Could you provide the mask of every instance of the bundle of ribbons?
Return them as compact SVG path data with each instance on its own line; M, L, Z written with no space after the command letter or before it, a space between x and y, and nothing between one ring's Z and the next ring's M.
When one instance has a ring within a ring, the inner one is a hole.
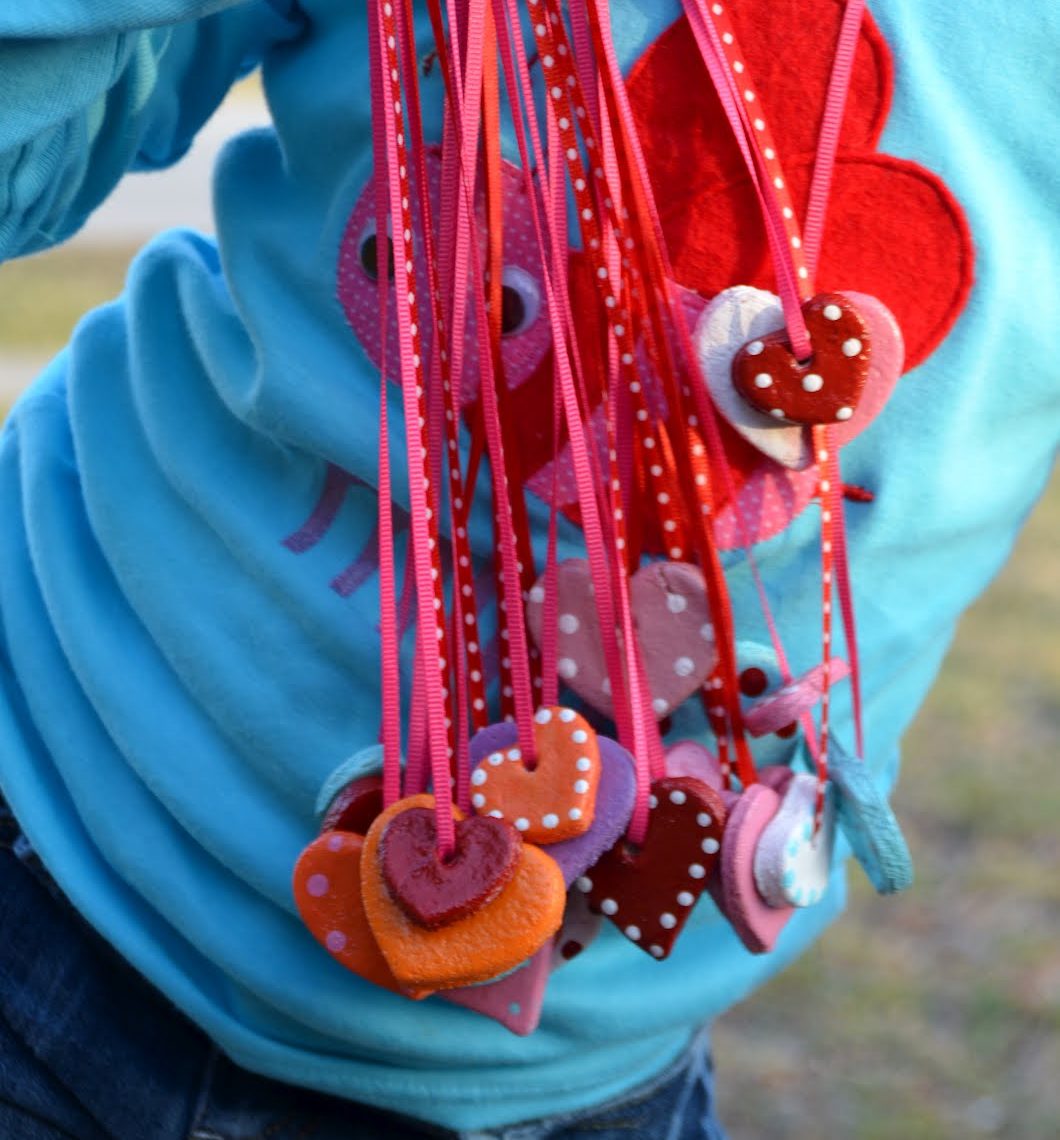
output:
M740 285L713 299L692 328L689 292L677 285L603 0L426 0L445 97L441 141L425 139L413 0L369 0L375 180L359 258L377 282L380 389L379 507L381 635L380 771L332 790L320 835L303 851L293 882L303 920L333 958L369 981L419 1000L435 992L527 1034L536 1026L548 976L610 920L640 951L664 960L705 890L753 953L768 952L796 908L819 902L829 883L839 828L881 892L909 883L909 857L886 802L864 769L857 639L846 551L839 453L846 429L901 371L901 336L881 302L855 292L815 293L814 277L863 5L850 0L840 26L804 225L800 222L733 23L723 5L684 0L685 16L744 163L775 272L776 294ZM820 510L821 660L808 674L792 677L745 527L740 535L784 682L748 708L742 703L733 614L716 531L718 505L737 499L721 433L724 425L786 468L815 471ZM505 344L532 323L548 330L550 386L537 391L533 433L525 426ZM748 735L798 733L800 766L755 767ZM470 506L488 478L495 550L488 564L471 554ZM712 738L666 746L666 721L685 701L700 701ZM831 683L847 676L852 687L851 751L841 749L830 721ZM396 553L391 492L399 463L412 519L403 559ZM527 502L530 447L548 457L534 468L533 492L548 503L548 525L534 534ZM400 390L404 446L391 447L391 374ZM833 597L844 625L845 660L832 655ZM559 559L561 533L580 535L581 556ZM533 273L507 255L518 240Z

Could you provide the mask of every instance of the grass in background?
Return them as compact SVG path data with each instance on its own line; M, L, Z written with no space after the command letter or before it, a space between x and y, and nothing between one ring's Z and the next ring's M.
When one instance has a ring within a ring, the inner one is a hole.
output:
M804 959L720 1023L715 1038L722 1114L734 1140L952 1140L981 1136L1034 1140L1060 1136L1060 871L1060 775L1060 559L1055 536L1060 530L1060 477L1033 516L1009 565L982 601L967 615L935 690L905 744L905 771L895 802L917 862L914 890L895 899L878 899L853 865L849 912ZM120 292L131 251L68 248L0 267L0 351L46 355L62 345L82 313Z
M1060 774L1060 477L1055 477L1004 572L965 618L938 683L904 745L905 770L894 801L916 861L917 881L907 895L880 900L853 863L849 911L801 961L721 1021L714 1032L722 1116L735 1140L953 1140L981 1136L1036 1140L1060 1136Z
M46 357L64 345L77 322L86 312L121 292L133 250L71 245L54 250L46 254L0 264L0 294L4 302L0 309L0 352Z

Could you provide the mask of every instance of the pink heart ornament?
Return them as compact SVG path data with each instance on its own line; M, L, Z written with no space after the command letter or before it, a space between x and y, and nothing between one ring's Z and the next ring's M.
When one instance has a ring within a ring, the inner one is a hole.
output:
M762 833L754 855L754 878L759 894L773 908L810 906L820 902L827 890L831 874L835 836L835 804L829 787L825 797L821 827L814 834L814 818L818 782L814 776L800 773L793 776L783 793L780 809Z
M773 948L781 932L795 912L793 907L773 908L758 893L754 875L754 857L762 834L779 809L782 797L761 782L750 787L732 800L726 829L722 844L720 877L709 885L716 903L744 944L753 953L766 953Z
M760 451L786 468L800 471L812 463L812 448L809 435L802 427L784 423L751 407L738 393L732 379L733 362L744 345L769 334L784 325L783 309L776 294L748 286L734 286L718 294L704 309L693 331L693 342L711 398L718 410L739 433Z
M698 567L684 563L657 561L640 568L630 581L632 611L656 717L665 717L702 686L716 664L716 650L704 580ZM613 717L613 704L588 561L568 558L558 566L558 672L568 686L600 712ZM542 646L545 592L543 578L530 592L527 609L528 625L537 646Z
M825 674L825 665L821 663L776 691L761 698L744 710L744 724L751 736L760 737L774 733L799 720L803 714L813 709L820 700L823 693ZM848 677L850 670L846 662L834 656L829 663L828 670L831 685Z
M552 965L554 943L550 941L520 967L498 979L478 985L443 992L437 995L449 1002L493 1019L516 1035L527 1036L533 1033L538 1026Z
M732 363L742 346L784 326L782 306L775 294L747 286L736 286L719 293L700 314L693 333L693 342L713 403L734 429L765 455L792 471L804 471L812 465L812 450L807 429L786 423L753 409L738 393L732 381ZM836 437L840 447L853 439L873 421L883 408L902 373L904 362L904 344L899 326L890 310L878 299L856 291L842 290L842 294L855 305L870 330L872 349L868 377L852 417L836 426Z
M722 792L725 786L717 758L709 749L693 740L684 740L676 743L666 750L666 775L671 776L684 776L696 779L717 791Z

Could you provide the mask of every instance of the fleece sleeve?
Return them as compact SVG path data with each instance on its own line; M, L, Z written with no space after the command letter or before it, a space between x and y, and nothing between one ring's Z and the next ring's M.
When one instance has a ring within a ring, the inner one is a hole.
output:
M271 45L297 36L301 25L293 0L32 0L0 0L0 261L46 248L73 235L129 169L163 167L179 158L237 78L254 67Z

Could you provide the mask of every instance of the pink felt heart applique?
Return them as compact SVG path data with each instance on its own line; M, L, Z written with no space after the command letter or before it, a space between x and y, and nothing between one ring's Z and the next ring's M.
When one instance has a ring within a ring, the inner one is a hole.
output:
M630 580L631 604L656 715L662 719L700 688L713 669L717 656L703 576L694 565L671 562L653 562L641 568ZM558 566L558 671L565 682L587 702L604 714L613 716L613 705L588 561L570 558ZM531 590L527 610L529 627L538 647L543 643L544 595L543 580Z

